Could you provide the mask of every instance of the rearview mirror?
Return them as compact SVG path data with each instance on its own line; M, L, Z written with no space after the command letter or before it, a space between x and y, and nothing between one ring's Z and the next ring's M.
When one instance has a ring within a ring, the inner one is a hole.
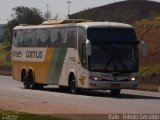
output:
M87 38L86 43L86 54L87 56L91 56L91 43Z
M145 42L141 40L139 46L140 52L143 56L144 57L148 56L147 55L147 46Z

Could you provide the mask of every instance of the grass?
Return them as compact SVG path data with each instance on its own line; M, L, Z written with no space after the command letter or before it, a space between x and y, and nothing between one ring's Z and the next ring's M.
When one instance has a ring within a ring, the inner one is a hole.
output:
M8 118L8 119L17 120L69 120L69 119L54 117L53 117L45 115L37 115L25 113L20 113L8 111L0 110L0 119L5 120Z
M11 53L11 49L10 51L9 44L7 43L0 43L0 66L11 66L11 61L10 60L6 60L6 57L10 55Z
M160 64L152 66L142 67L140 69L140 74L143 76L147 76L153 74L153 73L160 74Z

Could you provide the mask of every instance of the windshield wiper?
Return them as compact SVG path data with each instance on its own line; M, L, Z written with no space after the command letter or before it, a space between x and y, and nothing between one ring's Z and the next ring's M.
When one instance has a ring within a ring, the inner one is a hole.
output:
M118 53L117 57L121 64L124 69L124 70L129 71L127 68L125 64L121 58L119 54Z

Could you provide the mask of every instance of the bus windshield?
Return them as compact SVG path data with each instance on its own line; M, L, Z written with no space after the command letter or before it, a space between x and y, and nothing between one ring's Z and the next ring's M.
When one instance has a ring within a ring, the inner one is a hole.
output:
M138 50L136 42L136 38L135 35L134 30L125 29L117 29L117 31L114 27L113 29L107 29L93 29L93 31L90 29L88 32L88 38L91 42L92 46L92 54L89 58L89 68L91 71L106 72L137 72L138 70ZM115 34L114 32L115 30ZM108 33L108 37L107 35Z
M116 43L129 43L133 42L132 43L136 42L136 35L134 29L120 28L89 28L88 31L87 36L88 34L88 38L91 42L106 43L110 42L111 43L115 42Z

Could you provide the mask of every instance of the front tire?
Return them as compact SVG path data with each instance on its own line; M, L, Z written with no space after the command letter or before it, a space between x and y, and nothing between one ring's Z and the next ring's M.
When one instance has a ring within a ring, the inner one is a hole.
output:
M121 89L111 89L110 91L112 96L119 96L121 91Z
M71 77L69 81L69 86L71 95L72 94L76 94L77 93L76 82L75 78L73 77Z
M43 87L43 85L37 84L35 82L34 77L32 72L30 73L29 73L28 77L29 85L29 89L42 89Z

